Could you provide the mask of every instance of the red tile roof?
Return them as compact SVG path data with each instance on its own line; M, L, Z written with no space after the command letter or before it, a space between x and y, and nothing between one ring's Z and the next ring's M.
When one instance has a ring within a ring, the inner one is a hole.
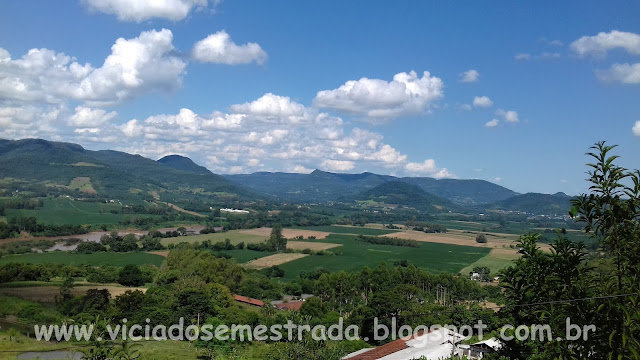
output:
M252 305L261 307L265 305L266 304L262 301L239 295L233 295L234 300L240 302Z
M298 311L301 307L304 302L305 301L291 301L293 302L288 302L276 304L274 305L277 309L286 310L291 310Z
M357 355L347 359L350 360L375 360L392 354L405 349L408 348L407 341L413 340L416 336L417 338L421 336L426 333L423 331L416 335L398 339L384 345L365 352Z

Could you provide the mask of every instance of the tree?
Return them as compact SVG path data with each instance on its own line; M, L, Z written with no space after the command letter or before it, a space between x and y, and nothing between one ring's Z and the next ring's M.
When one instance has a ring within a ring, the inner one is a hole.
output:
M268 246L270 250L277 252L284 251L286 248L287 243L287 239L282 235L282 228L280 224L277 224L273 226L270 237L267 242L267 246Z
M128 264L123 267L119 274L119 283L124 286L140 286L144 284L144 280L142 272L138 266L132 264Z
M478 234L476 237L476 242L479 243L487 243L486 235L484 234Z
M11 341L19 335L19 332L14 328L9 328L7 331L7 336L9 337L9 341Z

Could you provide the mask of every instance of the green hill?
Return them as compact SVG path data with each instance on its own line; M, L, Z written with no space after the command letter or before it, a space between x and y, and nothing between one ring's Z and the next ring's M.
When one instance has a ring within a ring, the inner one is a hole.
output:
M191 173L198 174L209 174L211 173L208 169L193 162L190 158L177 155L168 155L156 161L171 167L175 169Z
M570 200L573 198L561 192L554 194L550 194L530 193L518 195L512 197L495 203L490 205L489 208L510 211L520 211L538 215L567 215L571 205Z
M250 198L251 193L221 176L210 173L196 173L180 170L156 161L140 156L112 150L90 151L76 144L46 141L38 139L10 140L0 140L0 177L24 184L30 184L34 189L45 188L53 190L70 191L75 190L86 195L125 198L132 197L150 199L158 196L164 201L173 201L191 196L203 196L213 198Z
M453 209L456 206L449 201L428 193L416 186L402 181L395 180L384 183L371 189L365 191L353 197L353 200L367 201L392 205L401 205L429 211L440 211Z

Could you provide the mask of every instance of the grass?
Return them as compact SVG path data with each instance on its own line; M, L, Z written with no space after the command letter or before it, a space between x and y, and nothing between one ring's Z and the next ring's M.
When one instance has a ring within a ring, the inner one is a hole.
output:
M7 220L5 216L0 216L0 222L7 223Z
M119 204L77 201L67 198L49 198L44 200L44 206L40 209L35 210L19 209L6 209L7 218L18 217L36 217L38 222L42 223L59 225L62 224L81 225L86 224L116 224L121 220L133 216L129 214L113 214L109 211L122 208ZM154 215L143 215L149 217Z
M499 249L495 249L487 255L483 257L475 262L460 270L460 273L464 275L469 274L473 268L478 267L487 267L491 270L491 274L495 274L504 268L514 263L512 262L519 258L519 254L515 251L509 252Z
M283 280L293 280L301 271L312 271L317 268L321 267L331 272L340 271L356 271L365 266L375 267L384 262L390 265L397 261L406 260L410 263L433 272L443 272L455 273L484 257L489 253L490 249L456 245L422 242L419 248L372 244L355 240L355 236L343 234L331 234L322 242L341 244L340 248L334 249L338 255L332 256L328 255L324 256L315 255L295 260L278 266L286 272Z
M211 240L212 243L223 242L228 238L234 245L244 241L245 244L252 243L258 243L265 240L269 237L241 233L240 230L233 230L231 231L200 235L196 235L184 237L170 238L165 238L161 240L162 245L176 244L182 242L194 243L199 242L201 243L206 240Z
M149 264L154 265L159 267L164 261L164 257L158 255L141 252L123 253L104 252L89 254L81 254L65 252L49 252L47 253L33 253L17 255L7 255L0 258L0 264L11 263L31 263L35 264L56 263L73 265L86 264L93 266L108 265L120 267L129 264L140 265Z
M360 235L375 236L393 233L398 232L398 230L394 230L380 229L361 227L341 226L332 225L330 226L321 226L299 227L291 227L297 229L318 231L334 233L335 234L351 234Z

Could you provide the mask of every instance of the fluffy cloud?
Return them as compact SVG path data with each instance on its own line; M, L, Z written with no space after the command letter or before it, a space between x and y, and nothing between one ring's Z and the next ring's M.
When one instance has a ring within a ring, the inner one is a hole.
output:
M624 64L613 64L609 70L603 70L596 72L599 78L605 81L615 81L620 82L624 84L640 84L640 63L630 64L626 63Z
M610 32L601 32L594 36L584 36L573 42L570 46L575 53L581 56L589 55L604 56L609 51L617 48L621 48L632 54L640 55L640 35L633 33L614 30Z
M632 133L636 136L640 136L640 121L636 121L635 124L632 129Z
M421 163L410 162L405 165L406 172L412 175L427 175L438 179L445 178L454 178L456 177L445 168L440 169L437 167L434 159L428 159Z
M223 30L210 35L204 39L197 42L194 46L192 53L193 58L201 62L218 63L231 65L242 64L247 64L253 62L260 64L264 63L267 59L267 53L256 43L249 43L242 45L238 45L233 42L227 32Z
M490 98L486 96L482 96L480 97L476 96L473 100L473 106L478 107L489 107L493 106L493 102Z
M203 8L207 6L207 0L105 0L83 0L83 2L89 9L117 16L120 21L134 21L139 22L153 18L165 18L174 21L178 21L183 19L195 8Z
M478 81L480 76L479 72L473 69L471 69L460 74L460 81L463 82L469 83L470 82L474 82Z
M111 53L100 68L95 68L89 64L80 64L72 57L46 49L32 49L20 59L12 60L4 50L4 60L0 61L0 98L13 101L54 103L69 100L77 100L96 105L113 104L146 93L159 90L171 90L180 87L186 63L172 53L174 49L172 43L173 33L168 30L142 32L139 37L132 39L119 38L111 48Z
M519 116L517 112L513 110L507 110L499 109L497 110L496 115L501 117L506 121L511 123L515 123L519 122Z
M75 113L69 118L68 125L78 128L94 128L102 126L109 122L112 119L117 116L117 112L113 111L112 112L108 112L102 109L95 109L87 107L79 106L75 108Z
M331 171L343 172L353 170L356 164L352 161L336 160L329 159L322 162L323 169L324 168L328 170Z
M313 102L316 107L332 109L357 115L374 122L406 115L416 115L428 110L432 104L443 96L443 83L441 79L433 76L425 70L421 79L414 70L409 73L397 73L390 83L384 80L364 78L348 81L337 89L319 91Z
M358 128L346 129L341 119L304 106L286 97L269 93L253 101L230 106L231 113L214 112L210 115L198 114L189 109L182 109L176 114L155 115L143 120L133 119L115 128L121 135L120 144L135 144L119 147L123 150L151 157L158 157L173 153L194 154L194 160L204 162L213 172L251 172L257 169L269 171L291 171L308 174L314 168L340 172L353 171L359 168L372 170L386 168L395 172L418 173L430 176L451 176L448 172L433 166L426 168L413 165L406 167L409 162L407 156L385 142L382 134ZM135 137L135 142L128 141Z
M495 127L499 125L499 120L494 118L486 123L485 122L485 127L487 127L491 128Z

